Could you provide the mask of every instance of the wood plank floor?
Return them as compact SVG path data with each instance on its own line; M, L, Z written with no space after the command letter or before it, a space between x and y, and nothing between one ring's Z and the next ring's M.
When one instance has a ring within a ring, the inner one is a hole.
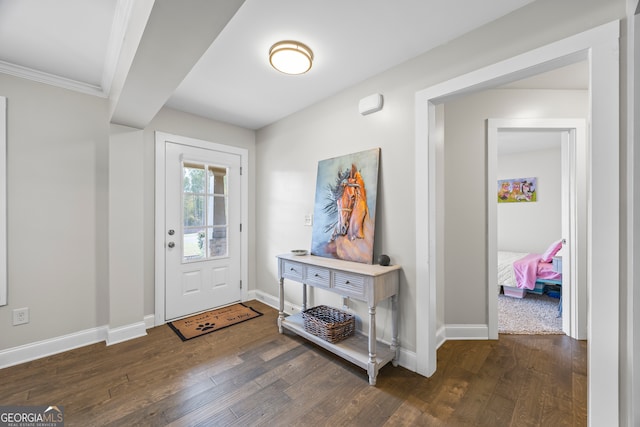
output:
M424 378L403 368L388 365L380 370L376 387L369 386L365 371L289 333L278 334L276 323L277 311L257 301L248 304L266 315L183 343L166 324L149 330L148 336L108 347L100 343L20 365L0 370L0 405L62 405L67 426L249 426L253 425L288 426L303 425L364 426L586 426L587 379L586 342L559 335L533 336L501 335L498 341L448 341L438 350L438 371L430 378Z

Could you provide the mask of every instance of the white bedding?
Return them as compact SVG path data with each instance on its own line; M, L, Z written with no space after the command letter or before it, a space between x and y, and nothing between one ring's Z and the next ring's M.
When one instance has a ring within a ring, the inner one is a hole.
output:
M498 287L503 286L517 287L517 284L513 267L513 263L527 255L527 253L514 252L498 251Z

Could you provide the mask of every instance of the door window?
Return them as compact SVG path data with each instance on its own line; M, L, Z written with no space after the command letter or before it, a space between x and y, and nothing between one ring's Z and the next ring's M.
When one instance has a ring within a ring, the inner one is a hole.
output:
M228 207L228 185L227 181L228 169L224 167L190 162L183 162L183 246L183 262L191 262L228 256Z

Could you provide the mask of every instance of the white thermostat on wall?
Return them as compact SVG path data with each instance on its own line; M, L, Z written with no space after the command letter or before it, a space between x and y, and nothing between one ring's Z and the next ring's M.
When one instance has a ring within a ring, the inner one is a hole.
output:
M365 115L373 113L378 111L382 109L383 105L383 97L381 93L376 93L361 99L359 102L358 108L361 115Z

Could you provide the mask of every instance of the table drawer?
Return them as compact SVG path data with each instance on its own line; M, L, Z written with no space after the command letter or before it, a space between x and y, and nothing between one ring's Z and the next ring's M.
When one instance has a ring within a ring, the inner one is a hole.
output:
M334 288L338 291L344 292L346 295L350 295L364 297L364 277L357 275L353 275L348 273L336 272L334 274Z
M284 278L288 278L293 280L302 281L303 277L304 269L303 265L296 263L284 261L284 265L282 274Z
M330 275L331 273L329 269L307 266L306 283L313 286L329 288L330 286Z

